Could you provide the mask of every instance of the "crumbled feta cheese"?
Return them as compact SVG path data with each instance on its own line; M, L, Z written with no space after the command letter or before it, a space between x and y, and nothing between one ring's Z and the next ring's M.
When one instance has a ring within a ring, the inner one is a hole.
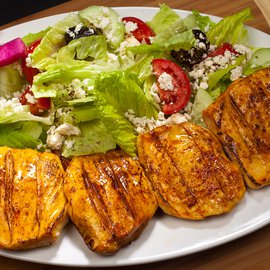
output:
M77 135L77 136L81 134L81 132L79 128L72 125L68 123L63 123L65 124L62 124L55 129L55 132L60 134L63 135L68 136L73 135Z
M161 102L160 98L158 94L158 88L156 83L155 83L151 86L150 90L150 94L153 98L156 103L159 104Z
M64 143L67 149L71 149L74 145L75 144L75 140L73 139L67 139L67 141L66 139Z
M201 82L199 87L206 90L208 88L208 84L205 82L203 81Z
M75 33L68 28L66 31L66 32L70 37L74 39L75 37Z
M46 139L47 146L51 148L56 150L61 148L65 140L65 136L76 135L78 135L77 136L81 134L81 132L79 128L72 125L68 123L64 123L57 127L55 126L50 127L50 128L47 132L47 141ZM67 142L67 144L69 144L70 145L72 143Z
M46 142L47 146L51 148L52 149L56 150L61 149L63 143L65 139L65 137L60 134L56 132L56 128L57 127L53 126L47 131L47 138Z
M140 45L140 43L135 37L131 36L127 37L120 45L119 49L116 51L119 52L121 54L125 54L126 50L127 47L131 47Z
M74 30L75 34L78 34L79 32L83 26L83 24L81 23L77 25Z
M115 54L107 52L108 60L109 63L113 63L118 60L118 56Z
M169 91L173 90L174 89L173 80L172 76L165 72L164 72L159 76L158 80L159 86L162 90Z
M29 53L25 59L26 65L27 67L31 67L32 63L31 56L33 54Z
M130 35L133 31L137 29L138 27L137 23L136 23L129 21L127 22L125 22L125 32Z
M231 70L230 80L233 81L234 81L242 77L242 74L243 70L242 66L237 66L237 67Z
M0 110L4 110L8 111L5 113L8 114L12 115L13 112L21 112L25 111L25 106L24 106L20 103L19 98L6 99L2 97L0 97Z
M25 97L27 101L28 102L32 104L35 104L36 102L36 100L33 95L32 95L28 93L25 95Z
M150 119L146 117L136 117L134 111L132 110L128 110L124 115L133 125L137 133L143 133L151 130L159 126L167 125L180 124L178 123L188 122L188 118L184 115L186 114L176 113L171 115L170 117L166 118L163 112L159 112L158 115L158 119L156 120L152 118ZM190 115L189 118L190 120Z
M246 55L247 60L249 60L251 58L252 54L252 50L250 48L240 44L236 44L232 47L240 54Z

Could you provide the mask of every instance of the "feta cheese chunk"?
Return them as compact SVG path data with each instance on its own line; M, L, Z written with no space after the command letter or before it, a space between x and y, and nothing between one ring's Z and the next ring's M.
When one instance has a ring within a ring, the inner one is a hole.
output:
M164 72L159 76L158 80L159 86L162 90L168 91L172 91L174 89L173 80L172 76L165 72Z

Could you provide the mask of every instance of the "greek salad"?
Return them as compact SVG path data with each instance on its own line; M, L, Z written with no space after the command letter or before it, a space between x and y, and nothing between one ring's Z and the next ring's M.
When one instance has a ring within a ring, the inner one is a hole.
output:
M146 132L158 126L191 121L204 126L200 113L224 92L230 83L261 68L270 66L270 48L255 48L249 45L248 36L244 23L253 17L249 8L227 17L216 23L208 16L204 16L194 9L187 17L181 18L174 10L162 3L155 16L149 21L143 21L135 17L120 17L114 9L102 6L91 6L76 13L71 13L54 25L35 33L31 33L21 38L19 37L0 46L0 145L18 148L32 148L41 151L55 151L66 157L85 155L102 152L119 147L132 156L136 156L136 138L139 133Z

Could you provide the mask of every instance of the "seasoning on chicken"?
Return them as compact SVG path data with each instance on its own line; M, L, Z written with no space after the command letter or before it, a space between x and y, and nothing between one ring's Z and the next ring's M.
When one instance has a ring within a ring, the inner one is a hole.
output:
M52 244L57 239L68 219L67 214L66 200L64 196L63 187L63 180L64 172L60 160L56 155L49 153L40 153L34 150L28 149L13 149L6 147L0 147L0 248L13 249L25 249Z
M260 70L249 76L238 80L231 84L222 96L221 96L203 112L203 118L208 127L220 140L231 159L237 161L244 175L245 182L251 188L256 189L270 184L270 92L270 68Z
M218 141L210 132L203 128L190 123L183 123L176 125L159 127L150 132L142 134L138 137L137 145L139 158L151 180L159 205L165 213L181 218L199 220L212 215L216 215L228 212L241 200L245 192L245 187L241 173L236 164L228 160L223 151L221 145Z
M66 196L68 199L68 211L71 219L80 233L88 247L95 252L103 254L110 254L115 252L132 241L138 238L143 229L154 214L157 208L157 202L150 184L138 162L130 157L122 151L118 150L113 150L103 154L97 154L89 156L74 157L68 167L64 187Z

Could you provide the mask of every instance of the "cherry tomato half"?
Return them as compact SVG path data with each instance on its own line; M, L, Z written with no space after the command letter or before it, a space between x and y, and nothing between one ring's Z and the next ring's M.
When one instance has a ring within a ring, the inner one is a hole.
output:
M39 115L43 112L50 109L51 101L50 103L50 98L41 98L35 99L34 96L33 92L29 89L31 88L29 86L22 94L20 98L20 103L23 105L29 105L30 109L30 112L35 115ZM29 96L26 96L29 95L33 98L33 102L32 103L30 99L29 101Z
M160 88L158 83L159 91L159 95L162 102L162 111L166 114L172 114L177 112L184 108L187 104L190 98L191 94L191 87L190 82L188 77L182 68L173 62L169 60L163 59L154 59L152 62L154 73L158 79L164 72L168 74L172 77L172 83L175 89L171 90L164 90Z
M213 52L208 55L208 57L214 57L220 55L224 55L226 50L227 50L234 54L238 54L237 51L234 50L232 45L228 43L225 43L220 46L221 47L216 48Z
M137 29L136 29L133 31L132 32L133 36L140 42L142 42L144 39L147 44L150 44L150 37L154 37L155 35L154 31L145 23L141 20L137 18L133 17L125 17L121 20L125 22L132 22L137 24Z
M33 83L33 77L39 73L39 70L35 68L29 67L27 66L26 62L26 58L23 58L22 61L22 67L23 73L27 81L31 84ZM41 40L37 40L31 44L30 45L27 49L27 56L30 52L31 54L39 44L40 44Z

